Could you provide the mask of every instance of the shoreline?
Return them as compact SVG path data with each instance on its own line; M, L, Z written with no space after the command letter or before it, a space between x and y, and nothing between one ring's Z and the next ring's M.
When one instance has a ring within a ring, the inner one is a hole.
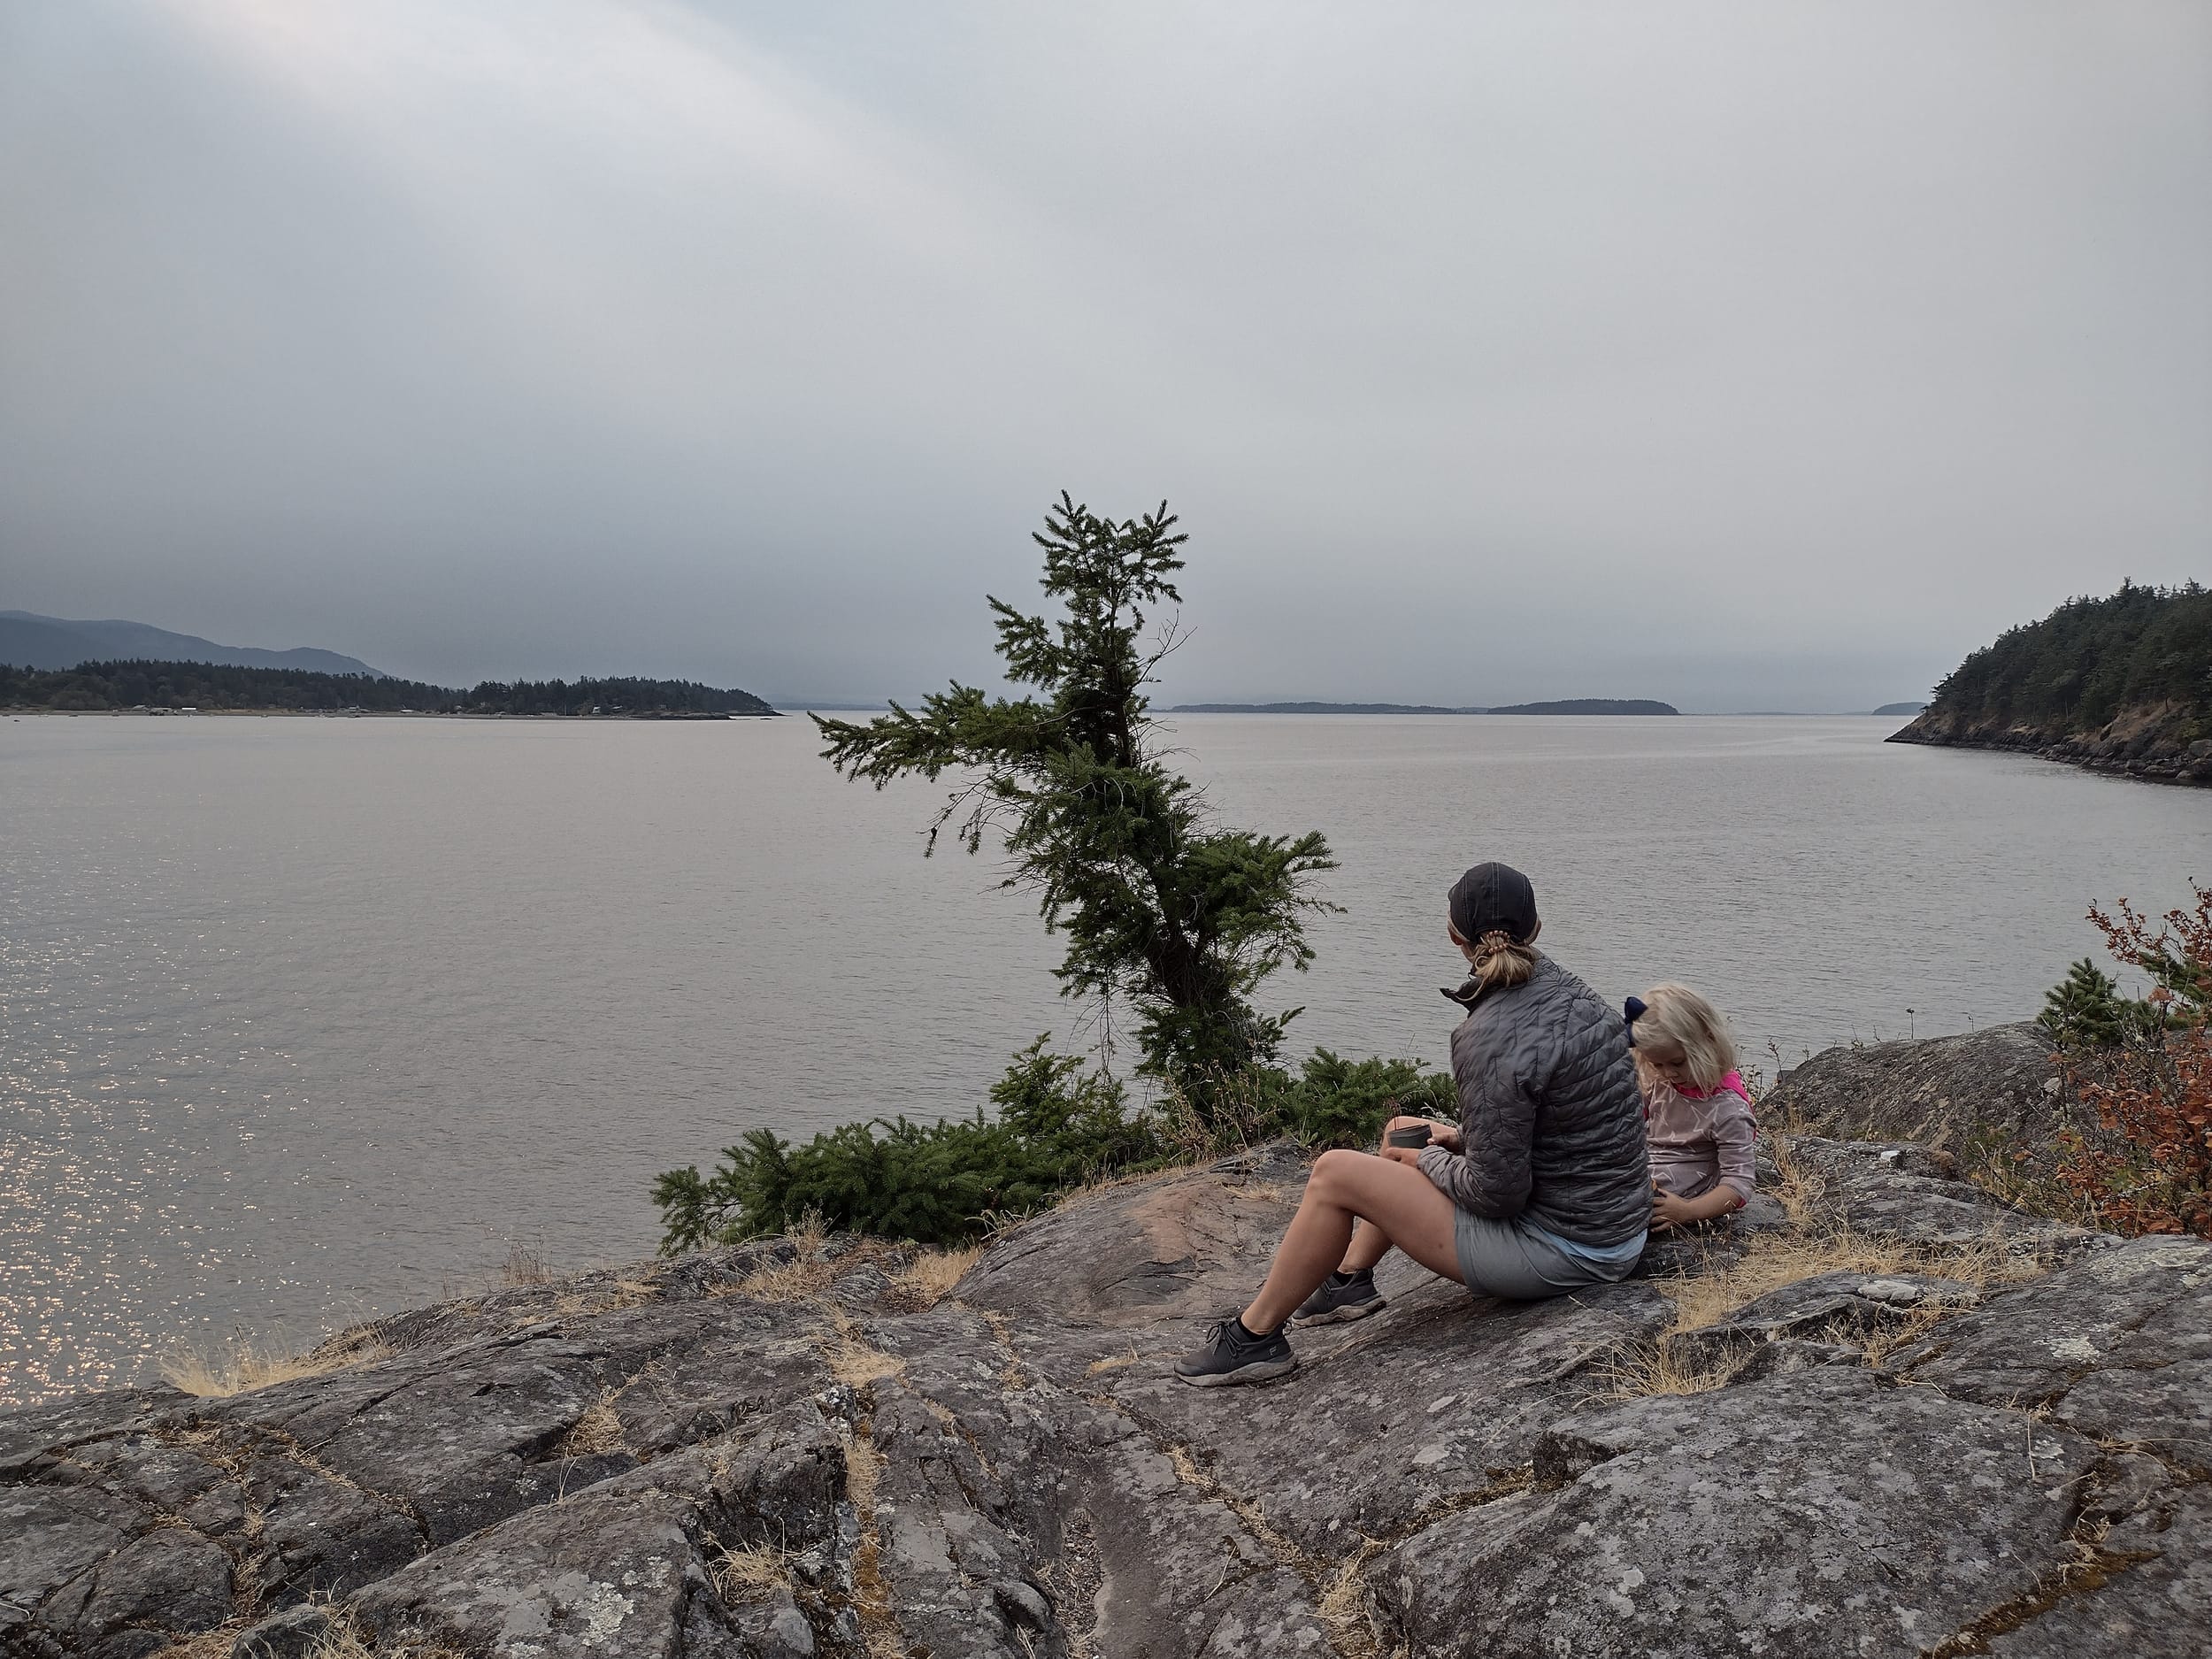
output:
M781 718L783 710L704 712L683 711L577 715L403 710L311 710L269 708L187 708L83 710L0 708L0 716L14 718L27 717L81 718L272 718L337 719L407 719L680 723Z
M2058 736L2023 727L2001 732L1985 729L1961 735L1934 728L1920 730L1917 719L1884 741L1915 746L2028 754L2040 759L2103 775L2182 787L2212 787L2212 740L2200 740L2186 746L2154 743L2139 749L2135 743L2105 737L2073 735Z

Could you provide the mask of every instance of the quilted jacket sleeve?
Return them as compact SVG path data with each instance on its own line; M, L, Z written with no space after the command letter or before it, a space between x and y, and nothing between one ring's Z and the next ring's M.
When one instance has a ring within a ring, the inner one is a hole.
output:
M1471 1018L1453 1037L1454 1073L1461 1106L1462 1153L1432 1146L1420 1155L1419 1169L1456 1204L1479 1216L1502 1219L1519 1214L1528 1202L1532 1183L1532 1146L1540 1081L1529 1076L1529 1056L1494 1039L1510 1034L1500 1023Z

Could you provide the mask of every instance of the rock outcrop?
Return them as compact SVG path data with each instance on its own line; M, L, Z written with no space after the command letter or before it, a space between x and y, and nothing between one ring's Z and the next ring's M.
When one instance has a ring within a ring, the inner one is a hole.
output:
M2212 740L2192 735L2201 727L2186 706L2171 703L2134 706L2100 727L2084 731L2060 730L2039 725L1978 720L1946 708L1938 702L1886 741L1908 744L2021 751L2048 760L2155 782L2212 786Z
M1902 1123L1927 1102L1908 1098L1831 1136L1775 1142L1780 1194L1750 1225L1655 1250L1647 1276L1541 1305L1485 1302L1399 1262L1384 1267L1385 1313L1294 1337L1301 1369L1265 1388L1195 1391L1172 1379L1171 1359L1249 1294L1298 1198L1305 1166L1286 1147L1087 1194L1000 1237L939 1301L903 1252L853 1240L765 1241L452 1302L367 1327L330 1351L367 1359L226 1400L125 1390L0 1417L0 1651L11 1655L498 1655L516 1659L1230 1655L2203 1655L2212 1635L2212 1243L2092 1234L2003 1209L1915 1143L1853 1137ZM1881 1058L1900 1082L1952 1063L1939 1052Z
M1836 1138L1916 1141L1934 1152L1960 1156L1986 1146L2047 1147L2057 1129L2070 1121L2071 1097L2054 1061L2054 1042L2032 1021L1927 1040L1832 1048L1784 1072L1759 1104L1765 1123L1799 1123Z

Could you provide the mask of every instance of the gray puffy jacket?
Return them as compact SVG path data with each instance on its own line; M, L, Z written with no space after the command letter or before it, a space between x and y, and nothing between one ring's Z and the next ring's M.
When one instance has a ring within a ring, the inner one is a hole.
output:
M1463 1155L1432 1146L1420 1155L1419 1168L1457 1204L1478 1216L1502 1219L1517 1216L1566 1239L1600 1248L1624 1243L1648 1226L1650 1185L1642 1108L1623 1018L1578 978L1540 955L1529 981L1481 994L1451 1038L1452 1067L1460 1102Z

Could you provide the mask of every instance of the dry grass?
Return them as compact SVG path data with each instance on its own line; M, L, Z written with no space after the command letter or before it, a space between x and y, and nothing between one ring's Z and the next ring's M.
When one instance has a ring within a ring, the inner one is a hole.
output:
M326 1343L307 1353L287 1354L256 1344L251 1339L237 1338L226 1351L211 1355L187 1349L174 1354L160 1362L160 1375L175 1388L199 1398L224 1398L288 1381L322 1375L388 1356L390 1349L376 1340L357 1334L342 1342Z
M983 1247L979 1244L959 1249L926 1248L893 1278L893 1290L902 1305L917 1310L927 1310L944 1299L981 1256Z
M1179 1481L1233 1510L1254 1538L1281 1564L1312 1578L1314 1563L1265 1516L1263 1506L1258 1500L1231 1493L1202 1469L1187 1448L1179 1443L1165 1448Z
M1819 1174L1790 1160L1786 1138L1773 1142L1782 1177L1774 1192L1793 1223L1789 1231L1751 1234L1744 1256L1732 1262L1709 1261L1703 1271L1686 1277L1649 1281L1673 1303L1673 1322L1654 1340L1627 1345L1594 1370L1607 1399L1699 1394L1723 1386L1740 1366L1742 1356L1698 1363L1678 1352L1671 1336L1721 1323L1763 1295L1821 1275L1841 1272L1882 1277L1939 1277L1979 1290L2040 1275L2043 1267L2012 1252L1994 1228L1966 1246L1925 1246L1870 1237L1834 1220ZM1926 1334L1953 1308L1921 1305L1899 1310L1859 1343L1867 1363L1876 1365Z
M904 1362L872 1346L862 1338L843 1310L830 1304L825 1307L834 1328L836 1341L828 1356L830 1371L836 1379L857 1389L904 1372Z
M872 1443L865 1419L856 1428L848 1456L847 1490L859 1519L859 1539L854 1560L855 1603L871 1659L906 1659L908 1650L898 1626L890 1588L882 1573L875 1509L882 1462Z
M823 1250L830 1233L819 1213L809 1211L786 1236L794 1249L789 1260L753 1273L737 1286L733 1294L757 1301L772 1302L807 1301L815 1299L833 1282L841 1266L850 1264L850 1256L835 1262L823 1258Z
M309 1647L305 1659L468 1659L462 1652L444 1644L426 1642L417 1637L403 1635L389 1643L372 1643L353 1618L344 1611L334 1611L333 1625Z
M235 1618L214 1629L192 1635L158 1652L157 1659L230 1659L237 1640L245 1626Z
M510 1240L508 1253L501 1266L501 1279L505 1286L515 1287L540 1286L553 1283L557 1277L541 1247L529 1245L518 1240Z
M1993 1233L1964 1247L1925 1247L1867 1237L1839 1225L1800 1233L1755 1235L1742 1260L1687 1279L1651 1281L1676 1304L1675 1329L1693 1329L1717 1323L1760 1295L1821 1274L1841 1271L1863 1273L1870 1278L1902 1275L1943 1277L1978 1289L2039 1276L2042 1267L2013 1254Z
M794 1579L782 1554L764 1546L749 1544L733 1548L717 1540L712 1542L715 1557L709 1568L717 1592L726 1602L733 1605L762 1600L778 1589L791 1587Z
M1074 1210L1113 1194L1124 1188L1155 1182L1164 1176L1186 1172L1193 1164L1179 1164L1174 1166L1122 1172L1093 1178L1059 1194L1053 1202L1047 1214Z
M1358 1548L1345 1560L1340 1571L1321 1594L1317 1605L1317 1614L1341 1659L1381 1659L1382 1648L1367 1610L1363 1571L1367 1563L1386 1547L1381 1540L1363 1537Z
M1091 1363L1087 1368L1087 1374L1094 1376L1140 1363L1141 1356L1133 1342L1126 1354L1104 1357Z
M1609 1402L1665 1395L1684 1396L1710 1392L1725 1386L1741 1364L1742 1356L1734 1356L1701 1366L1688 1363L1663 1336L1656 1340L1632 1343L1594 1368L1592 1376L1601 1385L1594 1398Z
M442 1643L429 1643L416 1636L403 1634L382 1644L373 1642L348 1609L326 1607L332 1623L306 1649L305 1659L467 1659L458 1650ZM213 1631L203 1632L160 1651L157 1659L229 1659L242 1629L234 1620Z
M622 1425L616 1407L617 1391L610 1388L580 1417L563 1439L558 1455L565 1458L599 1455L625 1450Z

